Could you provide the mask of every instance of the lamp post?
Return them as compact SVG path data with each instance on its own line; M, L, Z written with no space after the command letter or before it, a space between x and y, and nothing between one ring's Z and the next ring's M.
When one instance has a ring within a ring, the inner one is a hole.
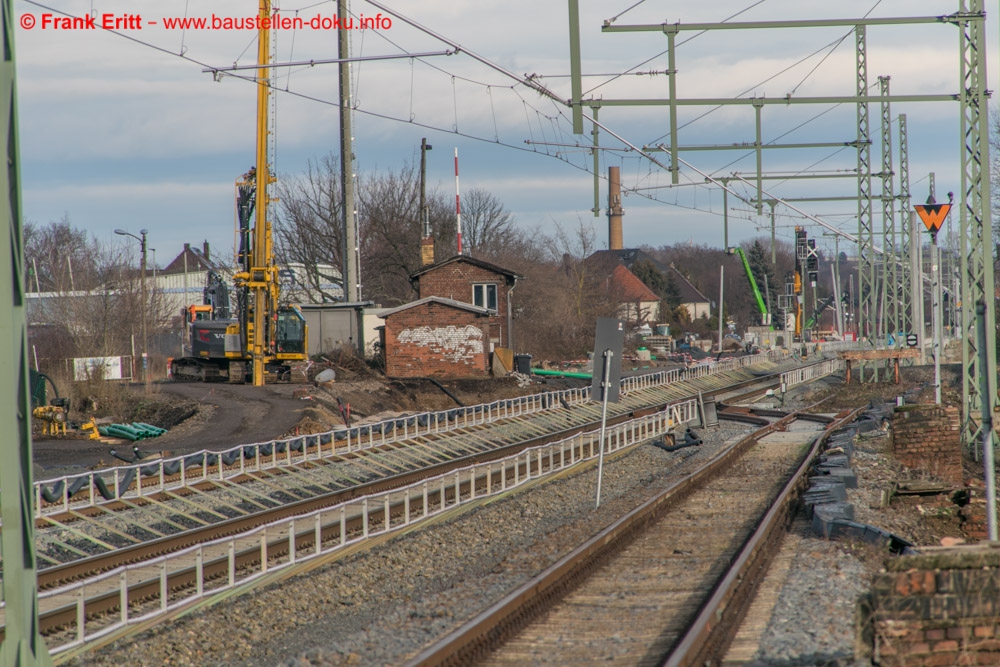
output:
M147 361L148 357L147 352L146 305L146 276L147 254L147 246L146 237L149 230L143 229L140 230L140 237L121 229L115 229L114 233L119 235L128 236L135 239L140 242L141 250L141 264L140 268L141 292L141 324L143 381L148 380Z

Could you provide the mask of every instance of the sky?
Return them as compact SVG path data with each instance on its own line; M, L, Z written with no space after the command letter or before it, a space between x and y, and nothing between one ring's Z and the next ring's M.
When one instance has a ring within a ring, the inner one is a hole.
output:
M669 143L669 115L665 106L603 106L600 111L601 216L594 217L590 123L582 135L573 135L569 109L511 78L529 76L563 100L570 97L567 3L518 0L378 0L389 12L361 0L350 0L353 19L375 18L375 29L350 31L354 57L432 54L352 64L356 169L361 173L416 163L422 136L435 147L428 154L428 186L451 198L454 192L454 148L459 149L462 190L481 188L496 194L526 230L594 225L598 248L607 244L606 168L620 165L625 196L624 240L627 247L684 243L724 246L723 194L702 176L733 177L732 190L751 198L756 161L752 150L684 150L678 185L649 157L624 148ZM254 163L255 91L250 70L215 76L202 70L256 62L256 32L222 23L256 16L258 4L249 0L131 2L127 0L14 0L20 26L16 33L23 210L26 220L40 225L64 218L105 243L127 243L112 230L148 231L149 246L162 267L188 243L232 250L235 180ZM939 16L954 13L960 4L952 0L849 0L829 5L797 0L718 0L707 3L580 0L584 100L661 99L668 96L667 40L663 32L602 33L601 26L850 18ZM854 95L856 70L853 30L843 27L686 31L678 35L676 92L680 98L774 98ZM273 164L279 179L301 178L310 163L339 152L336 65L319 64L274 69L275 105ZM957 27L944 24L869 27L867 34L869 87L877 95L879 76L888 76L892 95L957 94L960 57ZM952 102L898 102L891 107L893 165L899 171L898 116L907 118L910 189L917 203L927 198L928 173L935 172L939 202L960 189L959 104ZM764 143L844 143L857 138L855 105L767 104L760 115ZM303 19L304 28L275 31L275 62L331 60L337 55L336 33L322 26L336 14L336 1L286 0L279 15ZM679 144L688 147L754 142L754 108L743 106L683 106L678 110ZM842 147L764 150L765 174L847 173L857 167L857 151ZM853 177L764 182L771 195L785 199L852 196L858 191ZM770 207L761 213L730 195L728 202L728 244L770 233ZM796 206L856 235L856 202L798 202ZM795 225L805 224L818 239L824 230L781 205L776 208L777 236L789 240ZM881 110L876 103L870 109L873 170L881 171ZM987 23L990 89L996 89L998 27L992 14ZM170 29L167 22L184 17L215 19L219 29ZM95 18L95 28L58 26L54 19L68 16ZM115 32L99 29L106 18L121 28ZM669 163L664 152L649 152L658 163ZM876 204L876 228L881 230L881 207ZM457 43L463 52L445 56Z

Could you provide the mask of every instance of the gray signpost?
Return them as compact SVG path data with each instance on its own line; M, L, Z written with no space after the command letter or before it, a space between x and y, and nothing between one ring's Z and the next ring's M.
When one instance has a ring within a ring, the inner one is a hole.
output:
M599 445L599 461L596 496L596 509L600 506L608 402L617 403L619 398L621 371L621 365L624 337L624 322L614 318L599 318L597 321L594 352L594 369L590 399L602 401L601 427Z

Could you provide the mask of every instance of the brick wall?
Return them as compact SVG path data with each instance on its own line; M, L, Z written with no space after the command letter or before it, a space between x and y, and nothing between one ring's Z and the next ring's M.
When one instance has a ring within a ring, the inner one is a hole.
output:
M1000 665L1000 549L978 546L925 549L921 555L901 557L887 561L885 571L876 575L871 594L860 603L859 648L881 666L936 667L959 665Z
M490 328L493 338L498 340L501 347L509 347L509 338L507 334L507 283L504 275L461 261L455 261L429 271L419 277L418 299L434 296L447 298L465 303L473 303L473 284L481 284L492 283L497 285L497 313L490 317ZM487 352L489 347L487 339Z
M389 315L385 321L386 376L391 377L416 377L465 378L486 376L488 371L490 323L488 317L455 307L431 302Z
M960 434L960 416L957 408L932 405L912 405L895 408L892 419L892 438L893 454L899 462L908 467L923 470L945 481L960 485L963 481Z

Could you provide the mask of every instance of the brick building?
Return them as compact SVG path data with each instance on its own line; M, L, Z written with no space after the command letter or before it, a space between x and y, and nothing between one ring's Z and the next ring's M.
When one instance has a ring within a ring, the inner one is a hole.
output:
M490 337L484 341L487 354L497 347L513 349L511 296L518 279L523 277L514 272L467 255L457 255L448 259L427 265L409 276L420 300L432 296L489 309Z
M437 296L430 296L381 313L385 323L382 335L382 345L385 352L386 377L412 377L469 378L488 376L490 351L488 345L491 335L491 312L485 308Z

